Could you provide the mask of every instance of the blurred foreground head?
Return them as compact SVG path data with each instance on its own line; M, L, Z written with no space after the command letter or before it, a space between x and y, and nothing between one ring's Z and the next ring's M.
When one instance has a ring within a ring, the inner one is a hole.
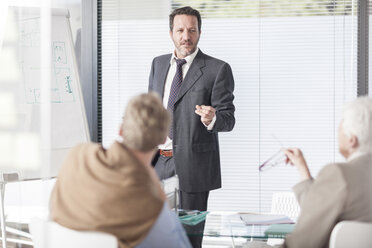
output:
M170 116L167 110L163 106L163 104L159 96L155 93L148 93L146 94L142 94L135 97L130 100L127 106L123 117L123 121L120 130L120 134L123 138L123 143L130 148L138 151L147 152L155 149L160 144L164 143L169 131L170 120Z

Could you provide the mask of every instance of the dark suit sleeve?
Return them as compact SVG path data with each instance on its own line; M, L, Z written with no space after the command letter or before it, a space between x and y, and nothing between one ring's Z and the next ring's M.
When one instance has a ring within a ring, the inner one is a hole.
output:
M149 76L149 80L148 91L149 92L153 91L153 84L154 72L155 68L154 70L155 59L153 59L151 67L151 71ZM151 162L151 165L154 167L158 160L160 155L159 153L156 153L153 158Z
M149 80L148 91L149 92L153 91L153 83L154 73L154 69L155 59L153 59L151 67L151 71L149 76Z
M228 63L224 63L220 68L217 74L215 82L212 90L211 101L212 107L216 108L216 120L215 124L213 128L210 132L231 131L235 124L235 119L234 115L235 107L233 103L234 97L233 93L234 89L234 81L232 71Z

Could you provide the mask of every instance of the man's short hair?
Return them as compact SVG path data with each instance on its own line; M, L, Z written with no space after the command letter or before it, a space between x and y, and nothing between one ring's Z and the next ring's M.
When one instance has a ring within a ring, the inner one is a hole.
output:
M343 130L345 135L349 136L354 135L357 137L359 145L358 150L363 153L372 151L372 98L365 96L364 97L360 97L353 101L344 105L343 112Z
M194 16L196 17L198 22L198 28L200 33L201 29L201 16L198 10L191 8L190 6L186 6L186 7L179 8L174 10L169 16L169 21L170 31L173 31L173 25L174 17L177 15L185 15Z
M149 93L145 94L142 94L131 99L127 106L123 117L122 128L123 143L132 149L145 152L153 150L160 144L164 142L169 131L170 115L166 109L164 108L159 96L155 93Z

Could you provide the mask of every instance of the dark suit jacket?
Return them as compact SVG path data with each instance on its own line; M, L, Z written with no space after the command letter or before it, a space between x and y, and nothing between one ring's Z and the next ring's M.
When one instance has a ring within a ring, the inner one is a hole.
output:
M220 188L221 184L220 157L219 153L218 132L225 131L231 131L235 123L233 99L234 81L230 66L225 62L204 54L199 50L184 79L174 106L173 119L173 153L175 161L176 171L179 177L180 185L180 189L187 192L202 192ZM164 87L170 65L171 53L154 58L152 65L149 81L149 91L156 91L163 99ZM195 105L207 105L215 108L217 118L213 130L208 131L201 121L199 117L195 112Z

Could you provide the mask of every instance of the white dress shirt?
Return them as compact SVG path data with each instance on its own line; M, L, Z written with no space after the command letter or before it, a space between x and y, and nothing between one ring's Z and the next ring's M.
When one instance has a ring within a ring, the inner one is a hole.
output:
M167 76L165 84L164 91L163 104L166 109L168 105L168 101L172 83L175 75L177 66L175 62L176 59L178 59L175 54L175 52L173 52L170 61L170 67ZM182 72L183 80L199 50L199 48L197 48L193 53L188 56L184 58L186 62L182 67ZM158 146L160 147L157 148L164 150L172 150L172 140L171 140L168 135L167 138L164 144ZM207 128L208 130L212 130L215 122L216 121L216 117L215 115L211 123L207 126L203 123Z

